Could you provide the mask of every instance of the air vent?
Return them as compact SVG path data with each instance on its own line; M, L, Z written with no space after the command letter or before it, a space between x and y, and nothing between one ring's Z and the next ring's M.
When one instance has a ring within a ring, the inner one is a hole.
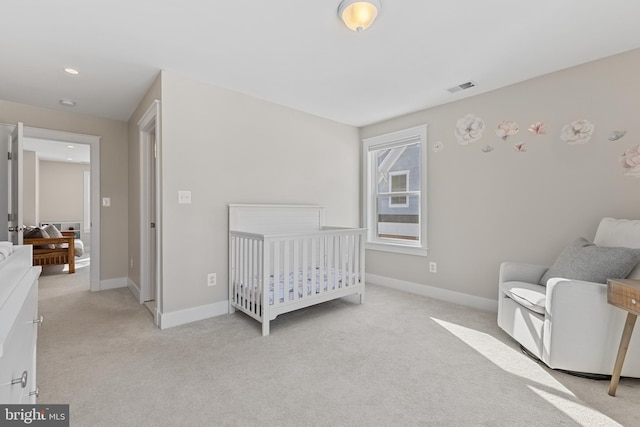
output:
M469 81L447 89L450 93L454 93L467 89L471 88L476 86L476 83L472 81Z

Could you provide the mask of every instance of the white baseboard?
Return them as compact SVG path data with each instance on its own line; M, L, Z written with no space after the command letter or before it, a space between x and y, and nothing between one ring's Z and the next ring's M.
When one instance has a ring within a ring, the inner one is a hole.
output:
M457 304L485 311L497 312L498 301L490 299L434 287L372 274L366 274L365 278L366 282L399 290L406 292L428 297Z
M159 323L160 329L164 329L214 317L229 313L229 302L225 300L225 301L205 305L167 313L158 313Z
M122 278L117 278L102 280L100 282L100 290L105 290L119 288L127 287L127 278L125 277L120 277Z
M135 284L129 277L127 280L127 286L130 291L133 295L135 297L136 301L140 301L140 289L137 284Z

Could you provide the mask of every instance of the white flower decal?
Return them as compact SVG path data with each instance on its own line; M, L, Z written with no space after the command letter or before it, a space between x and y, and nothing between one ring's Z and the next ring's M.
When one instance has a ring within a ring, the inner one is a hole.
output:
M479 140L482 136L485 126L485 122L481 119L472 114L467 114L466 116L458 120L456 125L455 136L460 144L465 145Z
M618 159L625 170L625 175L636 177L640 178L640 145L637 145L626 150L624 154Z
M509 120L505 120L500 122L496 131L496 134L505 141L511 136L515 135L519 132L519 128L517 124L513 121Z
M432 148L434 152L439 152L443 150L444 148L444 146L442 142L438 141L433 144Z
M570 124L563 127L561 133L561 139L566 142L570 144L583 144L589 141L594 131L595 127L592 123L587 120L576 120Z

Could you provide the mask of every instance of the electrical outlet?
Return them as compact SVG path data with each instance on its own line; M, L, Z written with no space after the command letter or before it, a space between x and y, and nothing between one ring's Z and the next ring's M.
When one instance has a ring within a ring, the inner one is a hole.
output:
M432 273L436 273L437 271L437 263L435 262L429 262L429 271Z
M207 279L207 286L214 286L216 285L217 279L216 273L209 273Z

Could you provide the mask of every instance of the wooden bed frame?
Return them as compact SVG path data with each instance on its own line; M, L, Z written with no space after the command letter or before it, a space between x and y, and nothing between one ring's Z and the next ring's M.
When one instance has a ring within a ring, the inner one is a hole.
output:
M362 304L365 291L365 229L353 228L324 227L324 207L304 205L229 205L229 310L231 314L237 309L262 322L262 336L269 335L269 322L279 315L323 302L358 293Z
M25 238L23 243L26 245L33 245L33 266L39 266L60 265L69 264L69 274L75 273L75 256L74 231L61 231L64 237L58 238ZM36 248L36 246L47 245L55 245L67 243L67 248Z

